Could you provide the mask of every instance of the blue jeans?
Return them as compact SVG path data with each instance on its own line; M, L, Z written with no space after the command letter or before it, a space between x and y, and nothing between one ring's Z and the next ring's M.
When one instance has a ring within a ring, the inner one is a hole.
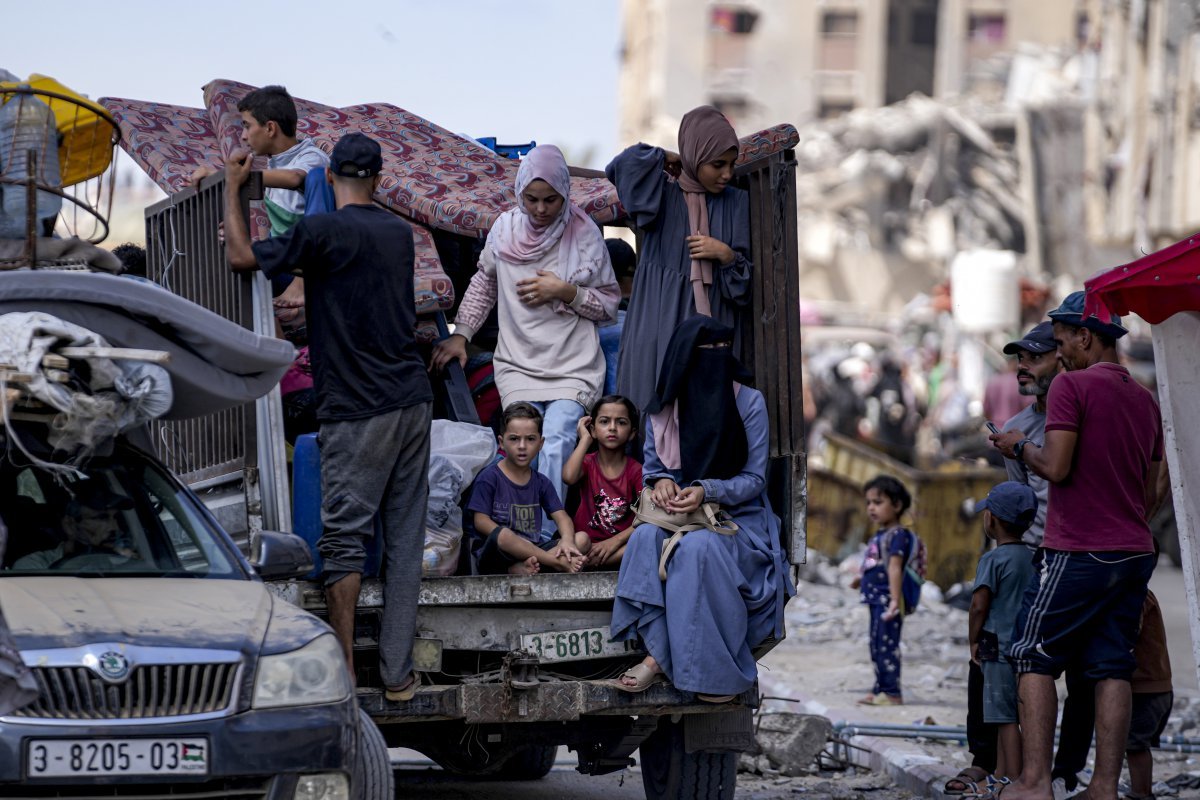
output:
M587 413L582 405L572 400L556 400L531 403L543 414L543 434L545 441L535 463L536 469L549 480L555 489L560 501L565 501L565 488L562 477L563 466L577 444L576 428L579 420ZM548 533L555 531L556 527L547 513L543 522L543 532Z

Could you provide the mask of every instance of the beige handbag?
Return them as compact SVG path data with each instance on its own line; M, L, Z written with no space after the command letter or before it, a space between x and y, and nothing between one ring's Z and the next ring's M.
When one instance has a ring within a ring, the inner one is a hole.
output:
M634 507L635 524L650 524L673 533L663 544L659 565L659 578L666 581L666 565L674 549L685 534L694 530L707 529L723 535L735 535L739 527L726 512L722 511L717 502L705 502L697 509L685 515L670 512L654 503L652 499L653 487L645 486L642 491Z

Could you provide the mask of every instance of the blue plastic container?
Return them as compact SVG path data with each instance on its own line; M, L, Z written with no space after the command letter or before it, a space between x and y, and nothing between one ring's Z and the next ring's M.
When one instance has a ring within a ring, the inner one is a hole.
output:
M294 532L304 538L309 545L315 565L314 571L305 577L309 579L318 579L323 571L323 561L317 549L317 544L323 532L321 517L321 470L317 434L304 434L296 438L293 457L293 524ZM364 569L364 577L377 577L380 571L382 547L382 532L379 517L375 517L375 535L366 542L366 563Z
M506 158L513 159L518 159L528 154L536 145L536 141L532 141L524 144L499 144L496 137L477 137L476 141L500 155Z

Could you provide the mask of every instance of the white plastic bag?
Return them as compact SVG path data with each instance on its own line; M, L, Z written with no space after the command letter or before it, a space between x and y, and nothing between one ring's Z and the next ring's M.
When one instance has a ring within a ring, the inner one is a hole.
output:
M434 420L431 429L431 452L429 474L430 489L426 520L426 533L422 567L423 576L447 576L454 572L458 562L464 528L460 503L463 493L480 471L490 463L496 454L497 444L491 428L445 420Z

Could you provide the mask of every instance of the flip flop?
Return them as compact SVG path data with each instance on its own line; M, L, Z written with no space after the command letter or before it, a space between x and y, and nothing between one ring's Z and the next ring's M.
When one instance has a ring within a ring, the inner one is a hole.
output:
M634 694L643 692L652 685L666 680L665 675L660 671L655 671L643 662L625 671L620 677L624 678L629 677L637 682L633 685L626 685L619 679L613 681L613 685L621 691Z
M409 683L399 688L385 687L385 697L388 701L395 702L406 702L410 701L414 698L420 682L418 674L415 671L410 674L410 679Z
M947 781L943 788L943 795L954 796L978 792L978 782L987 780L988 774L982 767L970 766L961 770L958 774ZM951 786L957 782L958 786Z

